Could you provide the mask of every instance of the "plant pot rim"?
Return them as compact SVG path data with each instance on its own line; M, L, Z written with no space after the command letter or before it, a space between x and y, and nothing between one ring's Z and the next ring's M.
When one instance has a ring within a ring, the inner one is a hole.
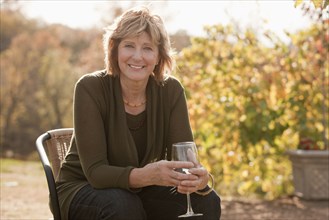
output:
M288 150L287 153L288 155L292 156L309 157L313 157L311 156L318 157L329 157L329 150L303 150L297 149L299 150Z

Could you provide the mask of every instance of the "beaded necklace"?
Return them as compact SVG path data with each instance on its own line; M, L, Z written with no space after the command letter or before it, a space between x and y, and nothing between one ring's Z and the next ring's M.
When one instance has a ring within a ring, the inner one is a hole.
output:
M136 104L132 104L127 101L128 100L123 99L125 105L126 104L128 106L136 108L144 105L145 103L146 105L147 100L143 101L143 102Z

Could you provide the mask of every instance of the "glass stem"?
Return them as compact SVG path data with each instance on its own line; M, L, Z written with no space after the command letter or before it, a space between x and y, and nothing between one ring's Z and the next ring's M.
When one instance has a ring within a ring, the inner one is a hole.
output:
M190 197L190 193L188 193L186 194L187 198L187 214L194 214L191 203Z

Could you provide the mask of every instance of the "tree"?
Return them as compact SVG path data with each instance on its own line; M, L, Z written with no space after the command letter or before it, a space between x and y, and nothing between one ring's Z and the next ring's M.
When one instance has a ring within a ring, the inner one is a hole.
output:
M303 0L295 0L295 7L302 6L302 10L308 15L312 18L318 23L318 27L320 30L320 34L317 38L315 45L316 51L319 56L317 60L318 71L318 76L320 76L322 81L321 88L324 99L327 100L328 94L328 70L329 68L327 60L329 47L328 41L329 35L328 31L329 29L329 19L324 16L325 14L329 15L329 0L311 0L312 4L313 4L314 8L309 4L308 4ZM324 128L322 132L322 138L325 145L328 150L329 148L329 130L327 120L328 122L328 115L329 113L328 106L323 100L322 105L322 127ZM312 138L310 137L306 137L307 139Z
M34 143L37 136L47 130L62 127L72 127L72 105L73 91L75 83L80 76L88 72L104 68L102 41L101 33L92 29L85 30L69 28L63 25L50 25L25 18L19 8L9 7L1 7L1 42L2 50L0 54L1 86L1 125L1 153L14 152L15 156L27 156L34 151Z
M31 151L36 135L47 129L68 126L72 126L72 120L70 120L72 112L71 108L73 87L75 78L74 73L69 61L70 57L70 51L64 48L60 47L60 41L56 36L46 31L40 30L31 35L27 33L22 33L13 39L11 45L6 51L1 54L1 64L2 86L1 90L2 100L1 129L3 132L1 145L4 146L4 150L10 149L16 152L25 153Z
M170 36L171 41L172 45L173 48L178 52L180 52L182 49L187 47L190 46L190 37L187 32L188 31L182 30L178 30L177 32Z
M37 29L37 27L38 23L34 20L27 20L25 19L23 14L20 12L19 7L14 4L9 2L7 4L6 1L1 6L0 17L1 15L0 23L1 23L0 27L1 31L0 40L0 53L9 47L10 44L12 39L17 35L23 32L27 32L31 33Z
M205 28L206 37L192 38L192 45L188 48L183 49L178 60L178 76L186 87L192 127L195 132L195 139L199 147L201 157L216 177L217 189L222 195L242 195L257 194L269 199L275 198L283 194L289 194L293 190L290 180L289 160L285 155L286 150L296 148L298 143L299 136L305 131L314 137L319 145L324 149L324 144L319 135L323 129L321 125L321 103L325 102L327 109L329 104L321 94L321 86L322 80L318 76L318 60L322 58L314 48L321 33L317 24L309 29L296 34L290 34L292 45L286 45L275 34L268 31L263 34L272 42L273 47L263 46L255 30L246 28L243 32L237 27L216 25Z

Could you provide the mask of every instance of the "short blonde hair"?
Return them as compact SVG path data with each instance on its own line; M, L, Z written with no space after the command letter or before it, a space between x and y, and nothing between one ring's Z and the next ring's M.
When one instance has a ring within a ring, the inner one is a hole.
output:
M149 9L145 7L131 9L125 12L118 18L115 21L112 25L106 28L103 40L105 56L105 63L108 74L116 76L119 76L120 72L118 61L118 47L123 38L130 37L134 37L139 35L143 32L146 32L150 37L153 43L158 46L159 54L159 61L153 72L156 81L159 83L163 82L165 74L169 74L173 69L174 63L173 54L174 54L170 44L170 40L161 18L157 15L151 15Z

